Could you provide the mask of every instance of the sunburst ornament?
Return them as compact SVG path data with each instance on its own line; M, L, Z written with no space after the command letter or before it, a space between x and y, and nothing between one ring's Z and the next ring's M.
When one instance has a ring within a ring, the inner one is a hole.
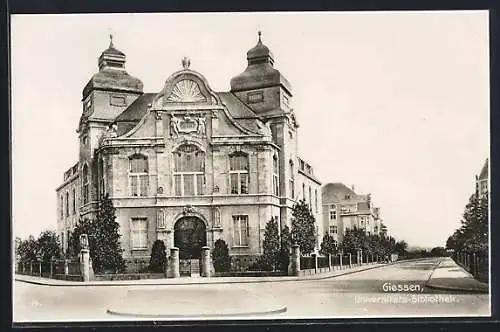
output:
M171 102L197 102L206 101L205 95L203 96L197 83L191 80L184 79L178 82L174 87L170 95L167 100Z

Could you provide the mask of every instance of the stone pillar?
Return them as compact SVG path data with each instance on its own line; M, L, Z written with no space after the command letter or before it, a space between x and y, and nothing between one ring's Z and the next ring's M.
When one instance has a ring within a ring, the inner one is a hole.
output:
M314 262L314 268L316 274L318 271L318 257L316 253L312 254L312 255Z
M67 259L65 259L64 262L64 273L66 277L69 273L69 263Z
M300 271L300 250L299 245L295 244L293 245L292 246L292 250L289 264L288 269L288 274L291 276L298 276Z
M331 259L332 261L332 255L330 254L328 254L328 263L329 271L333 270L332 269L332 264Z
M353 254L349 253L349 268L352 268L352 255Z
M200 276L203 277L210 277L211 275L211 262L210 249L208 246L204 246L203 248L202 246L201 257Z
M39 275L41 278L42 274L42 261L40 261L39 264Z
M84 282L89 281L90 281L90 259L89 250L87 249L82 249L80 252L80 261L81 273Z
M180 277L179 266L179 249L173 246L170 250L170 255L168 260L167 277L168 278L178 278Z
M343 263L342 261L343 259L343 254L339 254L339 265L340 265L339 269L342 270L343 266L342 267Z

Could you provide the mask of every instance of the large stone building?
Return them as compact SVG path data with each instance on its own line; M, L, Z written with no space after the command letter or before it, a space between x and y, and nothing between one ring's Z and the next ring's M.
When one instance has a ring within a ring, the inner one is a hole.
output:
M274 66L274 55L262 42L259 32L258 44L247 52L248 66L243 72L231 79L229 92L214 92L202 74L190 69L190 59L182 59L183 68L169 76L160 92L144 93L141 81L126 72L126 56L111 43L98 59L99 70L84 87L82 97L83 111L78 129L79 147L79 161L65 173L63 184L57 188L58 230L65 248L70 233L80 218L92 218L96 215L97 202L105 193L109 194L116 208L117 220L120 224L121 242L125 259L148 259L153 242L158 239L164 240L166 247L179 247L181 258L199 257L201 246L207 245L212 247L217 239L223 239L228 245L231 255L240 259L242 265L248 265L261 253L265 225L272 218L276 218L282 227L291 223L291 208L296 201L303 198L309 203L317 221L318 244L323 232L320 182L314 175L312 167L298 156L297 131L299 127L292 106L292 89L290 83Z
M480 196L488 193L488 189L489 171L488 159L487 157L479 175L476 175L476 191Z
M379 234L381 225L380 210L378 207L374 207L372 203L370 194L364 195L355 194L354 188L350 188L341 183L328 183L322 189L323 215L323 229L331 235L337 243L341 243L346 230L356 228L365 230L367 235L374 234Z

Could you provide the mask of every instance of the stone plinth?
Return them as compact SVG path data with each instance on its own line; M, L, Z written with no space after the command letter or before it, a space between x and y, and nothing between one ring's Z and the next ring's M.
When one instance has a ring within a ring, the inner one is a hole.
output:
M210 277L212 268L211 267L211 263L210 248L207 246L203 246L201 252L201 257L200 276L203 277Z
M179 266L179 248L174 247L170 249L170 255L168 259L167 270L167 278L178 278L180 277Z
M300 271L300 249L298 245L294 244L293 246L292 244L292 249L288 270L288 274L291 276L298 276Z

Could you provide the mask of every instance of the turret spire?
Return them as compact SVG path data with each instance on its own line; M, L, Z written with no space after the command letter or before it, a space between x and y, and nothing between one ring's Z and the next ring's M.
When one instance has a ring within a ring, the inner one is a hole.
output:
M109 35L110 39L110 43L109 47L112 48L114 48L113 41L113 35L111 34Z

